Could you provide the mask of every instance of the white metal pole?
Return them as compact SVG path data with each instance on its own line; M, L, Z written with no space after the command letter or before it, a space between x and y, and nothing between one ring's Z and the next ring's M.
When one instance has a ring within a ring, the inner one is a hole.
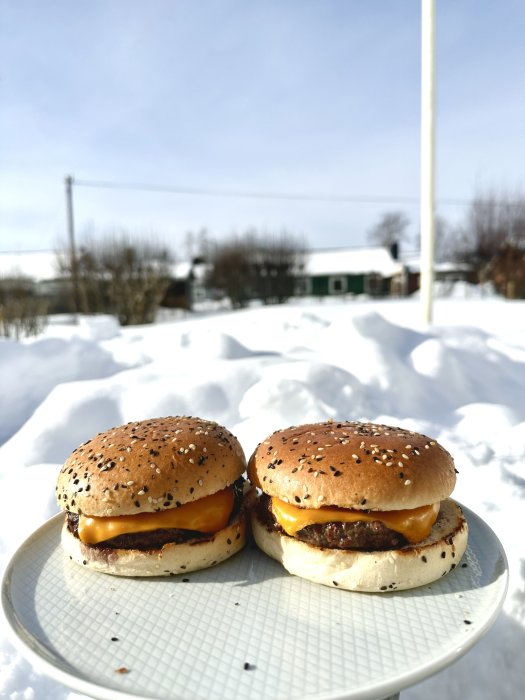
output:
M434 178L435 170L435 86L434 54L435 50L435 0L422 0L421 5L421 146L420 181L420 291L423 318L426 323L432 323L432 309L434 272L435 206Z
M66 205L67 225L70 251L70 258L71 276L73 291L73 301L75 322L78 322L78 314L80 311L80 292L78 270L78 264L75 240L73 205L73 186L74 180L73 176L69 175L65 177L66 201Z

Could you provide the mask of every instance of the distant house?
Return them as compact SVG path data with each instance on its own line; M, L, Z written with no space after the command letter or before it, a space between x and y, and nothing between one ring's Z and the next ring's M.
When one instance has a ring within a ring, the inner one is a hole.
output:
M434 263L434 280L438 282L447 283L451 285L457 282L466 282L473 283L477 281L471 265L467 263L454 262L450 261L440 261ZM410 295L420 289L420 283L421 261L419 251L405 253L401 258L406 270L406 293Z
M61 276L58 270L56 251L31 251L29 252L0 253L0 279L6 280L22 277L29 279L36 285L49 282L57 279Z
M401 293L403 285L404 266L385 247L365 247L361 248L338 248L310 251L307 255L306 262L298 280L297 289L298 294L323 297L328 296L349 294L354 295L365 294L373 296L382 296L394 293Z
M206 287L206 278L210 265L200 258L196 258L191 261L184 261L173 264L171 270L171 277L161 304L163 307L174 308L191 309L196 302L202 301L208 297L209 293Z

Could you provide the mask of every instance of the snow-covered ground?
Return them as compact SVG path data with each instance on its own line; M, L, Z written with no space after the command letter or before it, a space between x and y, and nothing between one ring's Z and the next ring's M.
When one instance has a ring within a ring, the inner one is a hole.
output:
M121 329L108 317L80 319L77 325L56 318L41 336L18 343L0 340L0 531L0 570L21 541L56 511L54 485L59 466L76 446L99 431L127 421L165 415L190 414L216 420L237 434L248 455L262 438L275 429L302 422L343 418L369 420L405 426L435 437L454 455L459 473L455 497L483 517L503 542L510 564L510 588L501 616L482 642L445 671L402 693L403 700L525 698L525 553L522 516L525 503L525 303L468 295L468 288L457 288L452 296L435 301L433 326L421 324L418 300L312 302L231 312L223 311L167 318L152 326ZM0 633L0 698L71 700L79 696L34 671Z

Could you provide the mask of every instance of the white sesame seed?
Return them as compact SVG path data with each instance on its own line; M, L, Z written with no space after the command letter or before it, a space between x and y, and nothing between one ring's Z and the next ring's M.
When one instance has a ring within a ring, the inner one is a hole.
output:
M128 481L127 484L128 486L132 486L134 483L134 481L132 480Z
M409 458L409 456L405 454L402 454L402 458L408 460Z
M157 470L155 470L157 474L160 474L161 472L162 471L158 468L155 469Z
M404 481L405 486L411 485L410 484L412 483L411 480L408 479Z
M203 480L201 479L198 480L198 485L201 486L203 486Z

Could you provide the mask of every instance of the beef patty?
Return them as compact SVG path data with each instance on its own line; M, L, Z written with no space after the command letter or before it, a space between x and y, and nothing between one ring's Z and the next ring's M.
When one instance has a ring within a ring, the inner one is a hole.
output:
M159 549L168 543L180 544L185 543L189 544L201 542L212 539L213 534L190 530L174 528L167 528L141 532L123 534L90 546L101 549L135 549L143 551L148 551ZM243 507L243 498L244 480L241 476L232 486L234 494L234 505L228 523L233 523L239 516ZM78 537L78 529L79 515L66 510L67 527L74 536Z
M159 549L167 543L173 543L177 544L198 542L210 539L211 535L207 533L181 529L169 528L120 535L96 544L90 545L92 547L104 549L135 549L143 551L150 551L155 549ZM69 530L78 538L78 514L67 511L67 525Z
M330 522L322 524L315 524L304 527L295 534L296 538L307 543L323 548L365 550L369 551L395 549L405 546L409 543L403 535L389 528L383 523L379 521L358 521L354 522ZM282 534L286 534L274 517L271 506L271 498L264 493L258 500L256 514L260 521L269 530L275 530Z

